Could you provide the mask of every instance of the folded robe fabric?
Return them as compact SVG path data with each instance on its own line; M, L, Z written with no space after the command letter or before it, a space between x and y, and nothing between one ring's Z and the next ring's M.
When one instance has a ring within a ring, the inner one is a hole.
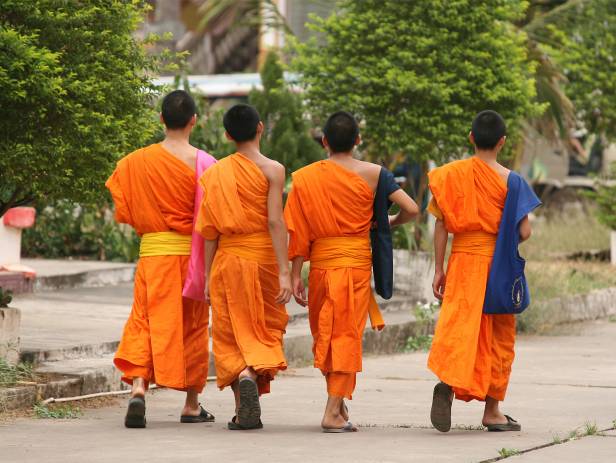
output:
M520 238L519 230L521 220L542 204L531 188L519 174L511 172L508 178L508 191L497 238L486 289L483 310L485 314L518 314L527 308L530 303L530 294L524 273L525 261L520 255L518 249Z
M484 401L487 395L501 402L505 398L514 356L515 332L515 315L491 315L483 313L484 296L498 230L507 194L507 185L504 179L486 163L476 156L468 159L452 162L429 172L429 184L434 198L428 210L442 220L447 231L454 234L451 254L448 261L445 292L428 360L428 366L441 380L452 387L457 399L468 401L474 399Z
M160 385L180 390L202 390L206 382L209 357L208 325L209 315L206 303L182 297L182 291L188 268L189 255L152 255L138 259L135 277L133 306L114 359L115 366L122 371L124 381L130 384L135 376ZM115 217L118 222L131 225L139 235L164 236L166 232L183 235L188 243L192 232L195 190L195 172L190 167L167 151L161 144L155 144L134 152L119 161L115 170L106 183L115 203Z
M293 186L290 192L285 209L285 217L290 234L289 249L289 259L301 256L310 263L308 301L310 326L313 340L314 366L322 371L327 381L329 395L351 398L355 386L355 376L362 368L362 337L369 313L374 328L382 329L383 322L370 285L372 264L369 235L373 214L374 192L362 177L330 160L324 160L312 164L293 173Z
M212 334L217 383L221 389L232 384L237 378L239 373L248 366L253 367L258 376L259 393L264 394L270 391L270 382L280 370L284 370L287 366L283 348L283 336L289 318L284 305L276 303L276 297L279 291L279 271L268 226L267 202L269 183L262 171L253 161L240 153L235 153L224 158L208 169L200 179L204 194L197 220L196 230L207 240L218 240L218 247L209 277L209 285L212 313Z
M374 200L374 209L373 224L370 233L372 253L372 257L373 275L376 293L385 299L391 299L393 292L393 245L388 212L392 204L388 197L394 192L401 188L395 181L393 174L385 168L381 168L376 192Z

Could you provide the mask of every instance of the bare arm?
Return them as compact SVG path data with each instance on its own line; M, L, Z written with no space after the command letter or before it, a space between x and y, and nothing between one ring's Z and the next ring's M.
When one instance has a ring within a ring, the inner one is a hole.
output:
M269 187L267 203L268 209L268 226L277 260L279 269L279 274L280 290L276 300L277 303L286 304L289 300L292 294L291 281L288 262L288 235L286 226L283 215L282 197L285 178L285 174L284 167L279 164L275 164L270 168L263 170L269 182Z
M210 301L209 284L211 271L214 258L217 250L218 244L218 239L214 240L204 240L205 248L205 278L206 276L205 285L205 295L206 301L209 305Z
M390 226L397 226L408 222L419 213L419 208L413 199L402 189L398 189L389 196L389 200L396 204L400 207L400 211L395 215L389 218Z
M444 296L445 286L445 280L444 263L448 237L448 233L443 220L436 220L434 235L435 263L435 273L433 281L433 294L437 299L442 300Z
M529 239L531 235L532 232L530 222L528 216L525 216L522 220L520 224L520 241L523 242Z
M304 261L304 257L300 256L296 256L292 261L291 279L292 279L293 294L296 301L301 306L305 307L308 303L306 295L304 282L303 282L301 273Z

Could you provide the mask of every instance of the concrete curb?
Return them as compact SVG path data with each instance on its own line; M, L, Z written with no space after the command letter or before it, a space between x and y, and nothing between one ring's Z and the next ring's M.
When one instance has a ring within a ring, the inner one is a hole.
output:
M35 279L34 286L34 291L56 290L65 288L92 287L111 286L123 283L130 283L134 280L135 264L127 264L124 266L104 269L90 270L75 273L43 276L39 276Z
M116 351L120 341L111 341L97 344L75 346L60 349L46 350L38 349L34 350L22 350L20 353L20 361L27 362L36 365L46 362L51 362L74 359L79 359L95 357L99 357L112 354Z
M587 294L564 297L553 299L547 303L555 306L556 323L560 324L567 323L594 320L601 318L606 318L612 315L616 315L616 287L594 290Z

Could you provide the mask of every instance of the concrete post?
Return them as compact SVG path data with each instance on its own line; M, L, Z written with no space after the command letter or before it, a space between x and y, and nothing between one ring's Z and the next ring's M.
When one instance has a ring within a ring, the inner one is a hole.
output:
M611 264L616 266L616 230L612 230L611 233Z
M0 217L0 265L13 264L20 264L21 240L21 229L6 226Z
M19 348L20 343L19 332L21 317L21 313L19 309L13 308L0 308L0 358L5 360L10 364L17 364L19 361Z

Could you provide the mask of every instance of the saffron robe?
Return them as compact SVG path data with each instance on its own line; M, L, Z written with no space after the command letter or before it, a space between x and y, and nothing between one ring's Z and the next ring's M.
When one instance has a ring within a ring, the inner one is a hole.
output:
M260 168L252 161L239 152L225 158L207 170L200 180L204 193L196 228L206 240L218 240L218 247L212 266L209 281L210 298L212 309L212 326L213 348L218 386L222 389L235 381L242 370L249 366L257 372L259 390L261 394L269 392L269 384L278 371L286 369L287 365L283 349L283 338L288 320L285 306L275 302L279 289L279 271L268 227L267 199L269 183Z
M482 312L489 271L507 192L506 182L498 173L476 156L466 160L456 161L433 170L429 174L429 185L434 197L428 210L443 221L448 232L454 235L451 254L448 262L444 297L428 361L429 368L444 382L452 387L457 399L468 401L474 399L483 401L488 396L500 401L504 400L514 359L515 315L489 315Z
M134 284L134 303L114 360L116 367L122 371L124 381L131 384L134 377L144 378L146 382L176 389L202 391L207 377L209 356L208 325L208 308L205 303L182 297L182 293L190 256L144 256L138 260ZM131 225L140 236L147 233L172 231L184 235L191 235L193 228L193 210L196 184L195 173L191 168L168 152L159 143L135 151L119 161L115 170L106 183L115 204L115 217L118 222Z
M372 265L369 234L373 215L374 192L362 177L330 160L316 162L295 172L293 176L293 187L289 194L285 209L285 217L290 235L289 252L290 259L300 256L310 263L308 302L310 326L313 338L314 366L322 371L327 381L328 395L351 399L356 383L356 374L362 370L362 338L369 312L378 311L371 287ZM372 323L382 329L382 319Z

